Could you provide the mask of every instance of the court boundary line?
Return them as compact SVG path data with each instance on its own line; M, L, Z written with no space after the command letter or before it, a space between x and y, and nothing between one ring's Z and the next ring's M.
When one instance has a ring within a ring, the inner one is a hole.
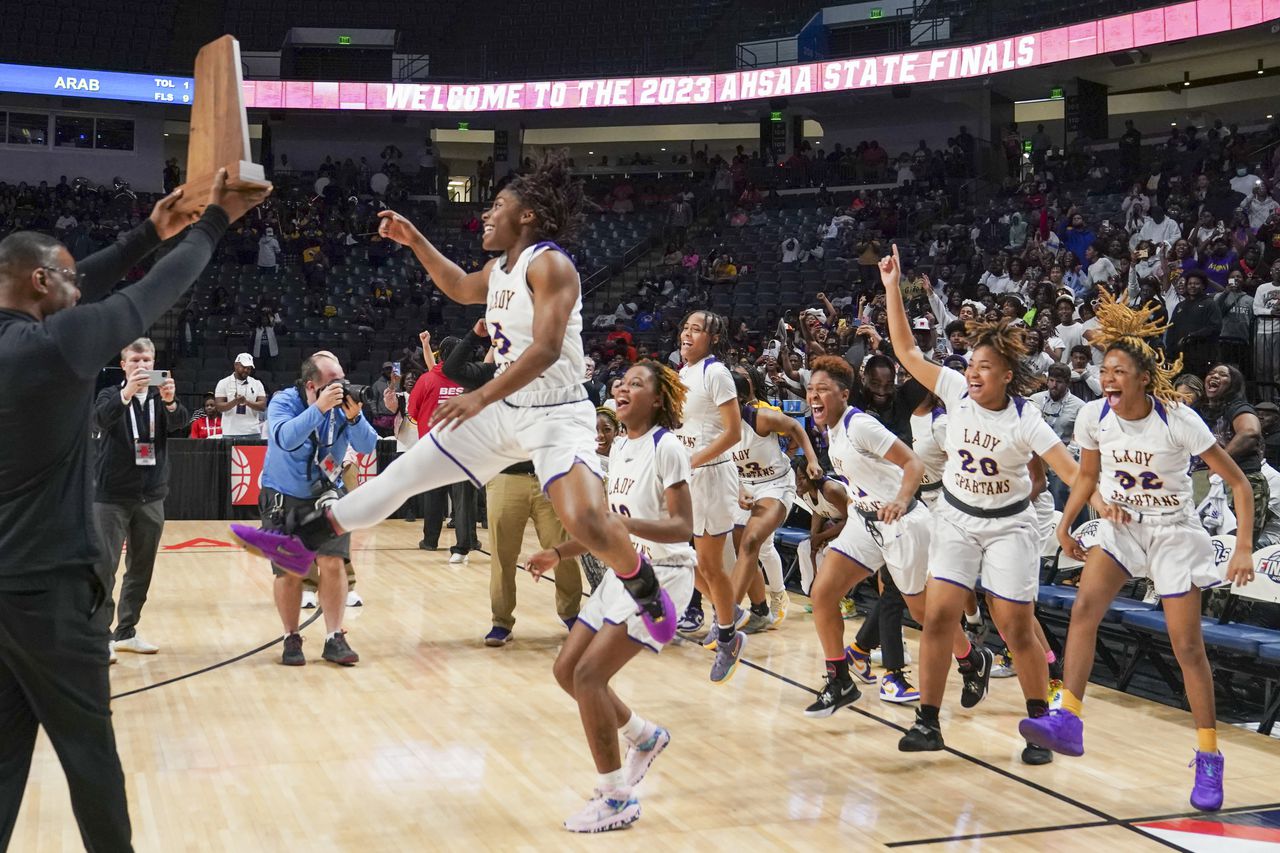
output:
M1224 808L1216 812L1190 811L1176 813L1121 819L1102 820L1015 830L1000 830L962 835L937 837L887 843L889 848L900 848L923 845L1041 833L1047 832L1129 824L1137 825L1145 823L1198 817L1202 818L1220 815L1245 814L1262 810L1280 808L1280 802Z

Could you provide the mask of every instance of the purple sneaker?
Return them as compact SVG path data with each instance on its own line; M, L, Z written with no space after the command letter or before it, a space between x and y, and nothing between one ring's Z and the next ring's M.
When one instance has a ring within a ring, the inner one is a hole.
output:
M665 589L660 589L660 601L662 613L658 618L654 618L646 608L641 608L639 612L645 625L653 639L661 645L666 645L675 637L678 625L679 616L669 595Z
M1201 811L1216 811L1220 809L1224 800L1223 785L1224 756L1219 752L1210 753L1197 751L1192 763L1195 768L1195 779L1190 801L1194 808Z
M233 536L249 552L268 560L280 568L296 575L305 576L316 559L316 552L307 549L297 537L279 532L234 523L230 528Z
M1019 733L1031 744L1068 756L1080 756L1084 753L1082 736L1083 724L1080 718L1065 709L1052 710L1047 716L1023 719L1019 724Z

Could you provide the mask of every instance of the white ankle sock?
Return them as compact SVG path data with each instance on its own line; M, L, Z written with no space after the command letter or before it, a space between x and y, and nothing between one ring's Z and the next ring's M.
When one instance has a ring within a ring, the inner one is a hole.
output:
M629 790L626 784L626 777L624 771L620 768L614 771L599 774L598 787L600 791L619 794L628 794Z
M342 629L337 629L339 630L326 634L326 641L332 639L338 635L343 633Z
M621 734L630 744L639 744L650 738L656 729L654 724L640 717L633 711L630 717L619 730Z

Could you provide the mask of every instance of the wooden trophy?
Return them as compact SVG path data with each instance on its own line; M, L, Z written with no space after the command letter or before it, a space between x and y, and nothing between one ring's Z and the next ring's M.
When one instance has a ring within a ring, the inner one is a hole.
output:
M252 162L246 109L244 103L239 42L229 34L202 47L195 61L195 89L191 115L187 165L188 180L183 185L183 195L176 205L181 210L201 211L206 205L217 171L225 166L229 188L247 192L270 188L262 166Z

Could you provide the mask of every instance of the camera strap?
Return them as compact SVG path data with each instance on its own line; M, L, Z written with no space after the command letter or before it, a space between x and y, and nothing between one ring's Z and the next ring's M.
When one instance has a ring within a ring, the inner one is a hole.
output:
M322 477L331 485L340 487L341 479L341 462L335 459L329 449L334 445L337 428L335 415L336 407L325 414L325 439L322 443L319 431L313 430L311 436L314 446L311 463L319 472ZM308 479L312 480L311 471L308 471Z

